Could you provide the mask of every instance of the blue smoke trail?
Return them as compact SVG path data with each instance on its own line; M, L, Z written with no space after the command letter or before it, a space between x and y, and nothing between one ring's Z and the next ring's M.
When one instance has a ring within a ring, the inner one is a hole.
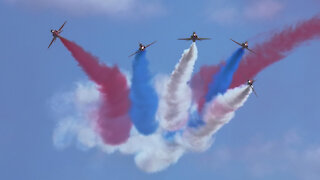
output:
M131 89L130 94L131 103L130 116L132 121L136 128L140 133L145 135L149 135L155 132L158 127L158 123L155 119L156 114L158 106L158 97L152 85L152 77L149 71L148 66L148 61L145 56L146 52L142 51L137 54L133 62L133 72Z
M238 67L244 53L244 49L243 48L239 48L236 52L234 52L230 58L226 61L226 65L222 67L218 73L213 76L213 82L209 85L209 89L206 96L206 102L207 102L211 101L214 97L220 93L220 94L224 94L229 88L232 82L232 79L234 74Z
M220 93L220 94L224 94L229 88L232 82L233 76L237 69L242 58L244 53L244 49L243 48L239 48L236 52L233 53L231 57L227 60L225 65L221 68L219 72L213 76L213 80L209 85L209 89L206 95L206 102L210 102L214 97ZM201 113L195 112L192 113L190 117L188 125L190 127L197 128L197 127L205 125L205 122L203 121Z

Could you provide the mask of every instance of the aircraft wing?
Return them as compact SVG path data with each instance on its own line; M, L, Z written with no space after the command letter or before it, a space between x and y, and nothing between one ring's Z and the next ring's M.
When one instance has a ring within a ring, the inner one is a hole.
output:
M256 96L257 98L258 96L256 92L252 86L251 87L252 90Z
M153 41L153 42L145 46L146 48L152 45L158 41Z
M67 21L65 21L63 25L59 28L59 31L61 31L64 26L65 25Z
M180 38L177 40L193 40L190 38Z
M48 47L49 48L56 39L56 37L54 37L50 43Z
M237 44L241 46L242 46L242 44L232 39L229 40L231 40Z
M196 40L210 40L212 38L199 38Z
M248 48L246 48L246 49L255 54L256 54L254 51Z
M140 52L140 50L137 51L127 57L130 57Z

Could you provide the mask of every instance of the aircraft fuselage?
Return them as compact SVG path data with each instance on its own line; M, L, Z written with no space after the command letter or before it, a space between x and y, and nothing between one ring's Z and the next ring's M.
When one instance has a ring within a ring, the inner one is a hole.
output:
M194 34L190 37L193 42L194 42L199 39L198 38L197 34Z
M242 43L241 46L246 49L247 47L248 49L248 43Z
M248 80L247 83L249 86L253 86L254 80Z
M59 37L60 31L55 30L51 30L51 32L54 38L55 37Z
M147 46L145 46L141 44L138 45L140 46L139 49L140 51L144 51L146 47Z
M197 34L194 32L193 33L189 38L180 38L177 40L187 40L185 41L193 40L191 41L196 42L197 40L201 41L202 40L208 40L211 38L199 38Z

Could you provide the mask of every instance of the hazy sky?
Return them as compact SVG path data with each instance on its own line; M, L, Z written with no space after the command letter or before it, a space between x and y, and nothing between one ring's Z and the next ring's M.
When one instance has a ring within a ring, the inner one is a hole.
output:
M73 90L76 82L87 81L88 78L58 39L48 51L47 47L51 40L50 29L59 27L65 20L69 21L64 28L63 36L78 43L88 51L99 57L105 64L118 64L121 69L131 72L131 59L127 57L138 48L138 42L148 43L157 39L158 43L148 50L148 57L152 73L170 73L179 59L183 50L189 47L190 43L176 40L177 38L188 37L194 30L201 36L213 39L197 43L199 57L196 66L196 72L203 65L217 63L231 55L238 47L228 39L232 38L241 41L248 40L252 44L263 41L265 37L273 32L311 17L319 13L320 2L316 0L295 1L285 0L244 0L240 2L236 0L163 1L159 0L150 1L144 0L83 0L79 2L75 0L1 0L0 5L1 38L0 45L0 81L2 85L0 92L0 179L53 180L82 179L80 180L133 179L266 179L318 180L320 176L320 153L319 116L320 86L318 77L319 53L319 41L312 41L303 44L282 61L271 66L258 75L255 87L260 97L252 96L237 113L235 118L217 134L215 142L209 151L202 153L189 153L180 159L178 163L159 173L151 174L144 173L134 165L133 157L118 154L108 155L97 149L81 150L75 145L59 151L53 145L52 136L58 120L50 105L51 100L56 94Z

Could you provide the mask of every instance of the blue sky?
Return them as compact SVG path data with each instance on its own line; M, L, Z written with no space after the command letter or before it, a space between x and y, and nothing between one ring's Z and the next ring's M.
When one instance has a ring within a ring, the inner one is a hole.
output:
M148 1L126 0L117 1L108 0L104 2L96 0L86 5L77 4L75 0L58 1L16 0L1 0L0 5L0 15L2 35L0 43L0 80L2 84L0 96L0 119L2 123L0 127L0 179L46 179L50 180L79 179L156 179L289 179L320 179L320 166L319 105L320 98L317 94L320 90L317 76L319 63L318 56L319 41L313 41L303 44L282 61L271 66L258 75L255 87L259 97L252 96L237 113L235 118L216 135L216 140L210 150L204 153L187 153L178 163L159 173L151 174L144 173L134 165L133 157L117 154L108 155L97 149L82 151L74 145L60 151L54 147L52 139L53 131L57 123L57 115L51 110L50 101L55 94L72 90L76 82L88 79L59 40L48 51L47 47L51 39L50 29L59 27L64 21L69 20L62 35L69 39L73 40L108 64L117 64L123 69L131 72L131 60L127 56L137 49L139 41L147 43L158 39L158 43L148 50L148 57L152 73L170 73L180 57L183 50L189 47L190 43L176 40L177 38L189 36L194 30L201 36L214 38L197 44L199 54L196 66L196 71L204 64L215 64L229 56L237 47L228 39L231 37L240 41L249 40L253 44L262 40L264 35L318 14L320 3L315 0L298 1L278 0L211 1L207 0L193 1ZM268 10L258 9L262 6Z

